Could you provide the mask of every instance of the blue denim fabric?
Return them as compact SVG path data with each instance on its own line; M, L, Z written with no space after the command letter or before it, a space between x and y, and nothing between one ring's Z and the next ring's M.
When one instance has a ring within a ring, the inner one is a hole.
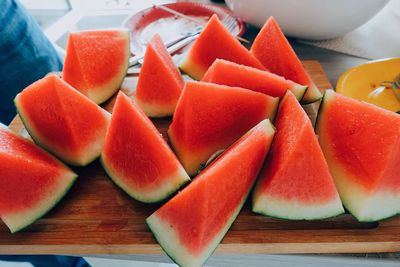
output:
M33 266L38 267L91 267L83 258L79 257L60 256L42 255L29 255L7 256L0 256L0 261L7 261L24 262L30 262ZM0 262L0 266L3 264Z
M54 71L58 71L62 69L62 64L54 48L41 30L34 18L30 16L22 5L16 0L0 0L0 121L7 125L15 115L15 109L13 101L14 97L28 85L44 76L49 72Z

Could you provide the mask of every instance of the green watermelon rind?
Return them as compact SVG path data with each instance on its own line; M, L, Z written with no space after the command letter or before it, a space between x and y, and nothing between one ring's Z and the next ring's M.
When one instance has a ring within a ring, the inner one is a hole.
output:
M298 100L300 101L306 93L307 92L309 87L308 86L298 85L294 85L293 87L289 89L295 96L297 99Z
M308 104L310 104L318 101L323 98L323 96L316 86L310 86L312 87L308 87L308 88L304 94L300 102L305 105Z
M371 217L371 215L367 216L363 216L362 214L355 214L358 213L363 213L358 211L354 211L352 207L351 209L352 204L350 204L348 199L341 194L340 193L341 200L344 206L348 212L360 222L375 222L389 219L400 214L400 212L395 211L387 214L383 217ZM334 91L332 90L326 90L323 96L321 104L319 109L315 127L316 134L318 135L322 130L320 129L321 125L321 121L323 118L324 109L328 103L333 100L334 95ZM331 167L332 166L329 166L332 173ZM368 199L367 199L363 201L368 201ZM323 147L322 144L321 147ZM335 177L334 180L336 180Z
M6 224L9 228L11 233L15 233L25 229L34 223L38 220L43 217L55 207L64 197L69 191L75 182L78 176L77 174L73 172L70 168L65 165L51 154L43 150L47 155L59 163L61 168L62 166L65 170L65 174L70 174L62 178L67 179L72 179L66 185L66 186L63 191L62 191L58 194L56 196L53 200L53 204L48 205L47 207L43 209L39 212L33 217L29 220L17 227L12 227L8 224L6 222ZM24 139L26 139L10 131L7 127L0 123L0 127L5 129L12 133L12 134Z
M295 218L297 219L284 217L279 217L267 214L268 213L258 212L253 211L254 213L259 214L263 216L268 217L273 219L277 219L285 221L311 221L326 220L330 219L335 218L344 214L345 213L341 212L335 215L329 216L324 216L313 219L301 219Z
M174 262L180 266L201 266L205 263L218 247L218 246L222 241L242 209L245 202L249 194L249 192L241 202L236 210L232 213L231 217L221 231L220 231L209 245L208 247L211 248L198 258L195 263L193 260L195 258L188 253L189 258L184 260L185 263L179 259L179 255L183 254L184 247L179 244L180 248L178 247L174 249L170 247L171 242L167 240L164 241L161 237L165 232L172 232L165 229L162 231L163 226L158 226L157 220L161 222L161 220L157 218L156 212L151 215L146 219L146 223L152 232L156 240L160 245L162 249ZM175 232L175 236L176 234L174 242L179 243L179 239ZM173 250L177 250L177 255L173 254ZM187 253L187 251L184 252Z
M269 101L269 103L267 107L267 111L266 114L269 115L262 120L268 119L272 122L273 122L277 114L280 101L281 100L277 97L272 97ZM260 123L262 121L261 119ZM255 126L254 124L253 128Z
M62 157L59 155L64 154L50 148L50 147L44 144L39 137L39 136L31 126L28 122L24 113L23 109L19 103L19 95L17 95L14 99L14 103L18 114L25 128L35 143L52 155L63 162L68 164L70 165L84 167L88 165L100 157L101 153L101 151L97 156L97 154L83 161L73 161L69 159L63 155ZM109 122L111 115L110 113L104 110L104 114L108 117L108 122Z
M329 95L330 90L326 90L323 95L322 100L321 98L321 103L317 112L317 115L315 125L315 132L318 136L319 129L318 131L320 124L320 120L322 116L324 105L326 104L327 94L328 93Z
M272 218L277 219L288 221L294 221L292 220L299 221L310 221L323 220L328 219L335 218L345 213L343 207L341 210L337 210L337 212L327 216L318 216L306 218L294 217L273 215L270 213L260 210L255 210L254 207L254 198L256 197L253 197L252 202L252 212L268 217Z
M296 218L291 218L280 216L274 216L264 212L260 212L252 210L254 213L267 217L275 219L277 219L285 221L314 221L330 219L335 218L344 214L345 213L341 212L331 216L324 216L316 218L311 219L305 218L306 219Z
M118 175L113 172L106 162L103 155L101 155L100 160L103 167L106 173L110 178L113 183L127 194L134 199L144 203L156 203L163 202L168 199L184 186L190 182L190 179L188 175L182 175L185 174L183 167L180 166L178 170L174 176L175 181L181 180L179 182L175 182L174 186L168 190L161 192L156 193L157 197L151 198L147 198L140 195L134 192L127 186L123 184L122 180Z

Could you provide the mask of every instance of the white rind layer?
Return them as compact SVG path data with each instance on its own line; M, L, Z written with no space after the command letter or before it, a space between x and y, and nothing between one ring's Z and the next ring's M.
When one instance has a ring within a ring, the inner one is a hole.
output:
M327 203L321 204L316 203L308 204L304 204L294 200L282 200L263 194L258 196L254 196L253 203L253 212L259 213L265 215L278 218L294 220L311 220L322 219L336 216L344 213L343 207L339 197Z
M301 98L302 99L308 88L308 86L298 85L297 85L290 89L290 90L300 102Z
M178 167L176 172L169 177L163 177L162 179L164 182L156 187L155 190L144 190L141 188L135 188L131 185L124 182L125 178L113 169L111 161L102 153L101 160L102 164L106 172L116 185L117 185L133 198L142 202L148 203L152 203L159 202L167 198L178 190L178 189L191 180L181 165Z
M175 110L176 106L177 105L171 106L162 106L157 104L153 104L147 103L142 101L137 98L135 98L135 100L140 107L147 116L152 118L157 117L155 118L163 117L172 116Z
M365 222L382 220L400 213L400 194L397 195L392 192L379 190L371 191L362 188L362 186L353 182L354 178L351 177L343 172L341 168L331 160L331 157L327 151L325 151L329 167L333 177L336 186L343 203L347 210L360 221L365 221Z
M156 212L146 219L147 223L154 235L156 239L163 249L179 266L186 267L197 267L202 266L217 247L227 232L238 215L244 203L245 197L239 206L234 211L224 226L220 231L202 251L198 256L193 254L179 241L179 236L173 228L173 226L166 221L164 221L158 217Z
M64 196L69 190L75 181L77 177L77 175L71 171L66 171L62 176L57 178L58 184L56 188L51 192L47 192L47 196L43 199L34 207L29 208L24 211L20 211L16 213L3 216L0 217L8 227L12 234L28 226L44 215L56 205Z

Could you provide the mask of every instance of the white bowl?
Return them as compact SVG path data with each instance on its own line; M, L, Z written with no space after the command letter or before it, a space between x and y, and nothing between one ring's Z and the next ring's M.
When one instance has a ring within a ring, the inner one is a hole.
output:
M320 40L333 38L344 34L362 25L370 19L387 4L388 0L245 0L226 0L226 4L234 13L238 17L251 24L261 27L270 16L274 16L277 20L286 35L304 39Z

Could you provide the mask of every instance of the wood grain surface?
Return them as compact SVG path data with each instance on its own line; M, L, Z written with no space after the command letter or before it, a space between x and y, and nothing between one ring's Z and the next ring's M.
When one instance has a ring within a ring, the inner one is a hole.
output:
M6 226L0 222L0 254L157 254L162 252L145 223L145 219L161 205L142 204L132 199L114 185L102 169L98 160L84 168L74 168L80 176L71 190L58 206L41 219L23 231L15 234L10 234ZM360 223L348 214L322 221L289 221L270 218L253 214L247 202L237 219L217 249L216 253L238 254L243 253L336 253L395 252L400 251L400 218L396 217L377 223ZM305 66L320 89L325 90L331 86L319 63L315 61L303 61ZM153 120L165 138L166 131L171 119ZM14 131L25 134L21 121L17 116L9 126ZM108 110L112 109L113 99L105 105Z

